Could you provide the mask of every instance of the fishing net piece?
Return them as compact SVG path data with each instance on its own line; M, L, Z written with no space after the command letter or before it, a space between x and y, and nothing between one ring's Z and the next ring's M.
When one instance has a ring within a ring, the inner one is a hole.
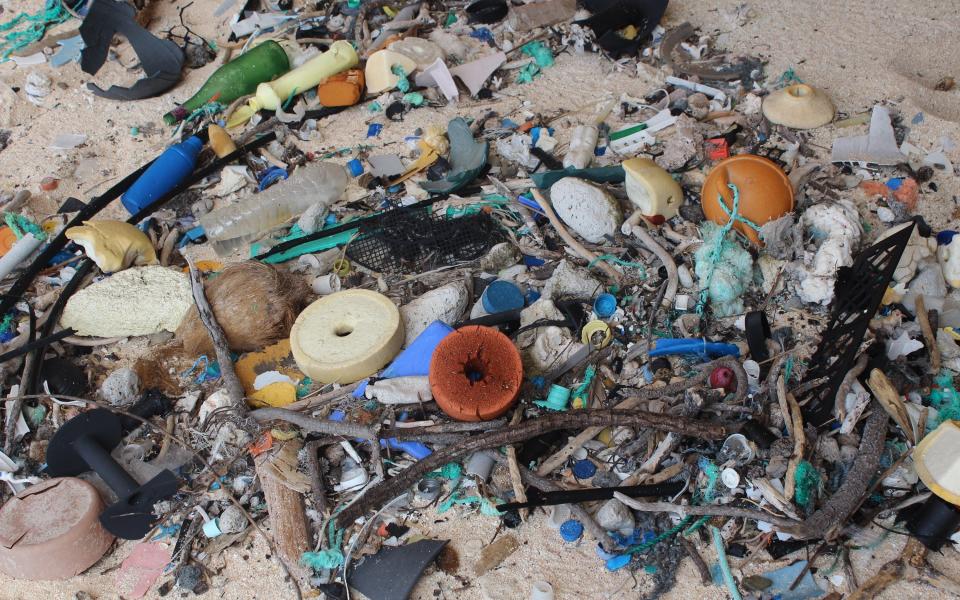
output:
M382 218L360 225L358 238L349 244L346 253L351 260L375 272L390 273L417 273L478 259L487 253L491 247L503 239L503 234L495 220L484 212L453 219L447 219L424 210L400 210L386 212Z

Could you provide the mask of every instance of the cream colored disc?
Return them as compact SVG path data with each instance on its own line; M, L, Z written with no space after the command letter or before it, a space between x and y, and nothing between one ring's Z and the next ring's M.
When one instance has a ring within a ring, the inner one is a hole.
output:
M351 383L372 375L392 360L401 349L404 339L404 331L399 311L390 299L383 295L369 290L347 290L326 296L312 303L298 317L291 331L290 340L292 353L301 371L315 380L325 383Z

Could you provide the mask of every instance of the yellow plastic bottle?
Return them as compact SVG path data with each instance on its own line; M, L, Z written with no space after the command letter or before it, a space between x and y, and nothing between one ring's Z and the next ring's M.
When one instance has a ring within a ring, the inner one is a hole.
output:
M276 110L291 96L311 89L327 78L358 65L359 58L353 46L348 41L340 40L333 43L327 51L309 60L305 63L273 81L262 83L258 86L255 97L249 100L247 105L237 109L231 117L227 125L228 129L246 123L259 109Z

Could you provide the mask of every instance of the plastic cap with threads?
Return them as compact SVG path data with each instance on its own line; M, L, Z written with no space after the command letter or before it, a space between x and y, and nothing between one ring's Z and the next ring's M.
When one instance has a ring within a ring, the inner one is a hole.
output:
M563 523L560 528L560 532L561 536L565 542L576 542L582 535L584 527L579 521L571 519Z

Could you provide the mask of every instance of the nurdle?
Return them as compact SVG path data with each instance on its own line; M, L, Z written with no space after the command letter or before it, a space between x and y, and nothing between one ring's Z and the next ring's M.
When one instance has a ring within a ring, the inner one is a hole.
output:
M164 470L142 486L109 454L120 442L122 437L121 419L107 409L94 409L67 421L51 439L47 453L47 474L56 477L74 476L89 470L95 471L117 495L118 500L106 508L100 516L100 521L109 532L123 539L140 539L150 531L158 517L152 513L154 503L174 495L180 485L176 477L170 470Z

